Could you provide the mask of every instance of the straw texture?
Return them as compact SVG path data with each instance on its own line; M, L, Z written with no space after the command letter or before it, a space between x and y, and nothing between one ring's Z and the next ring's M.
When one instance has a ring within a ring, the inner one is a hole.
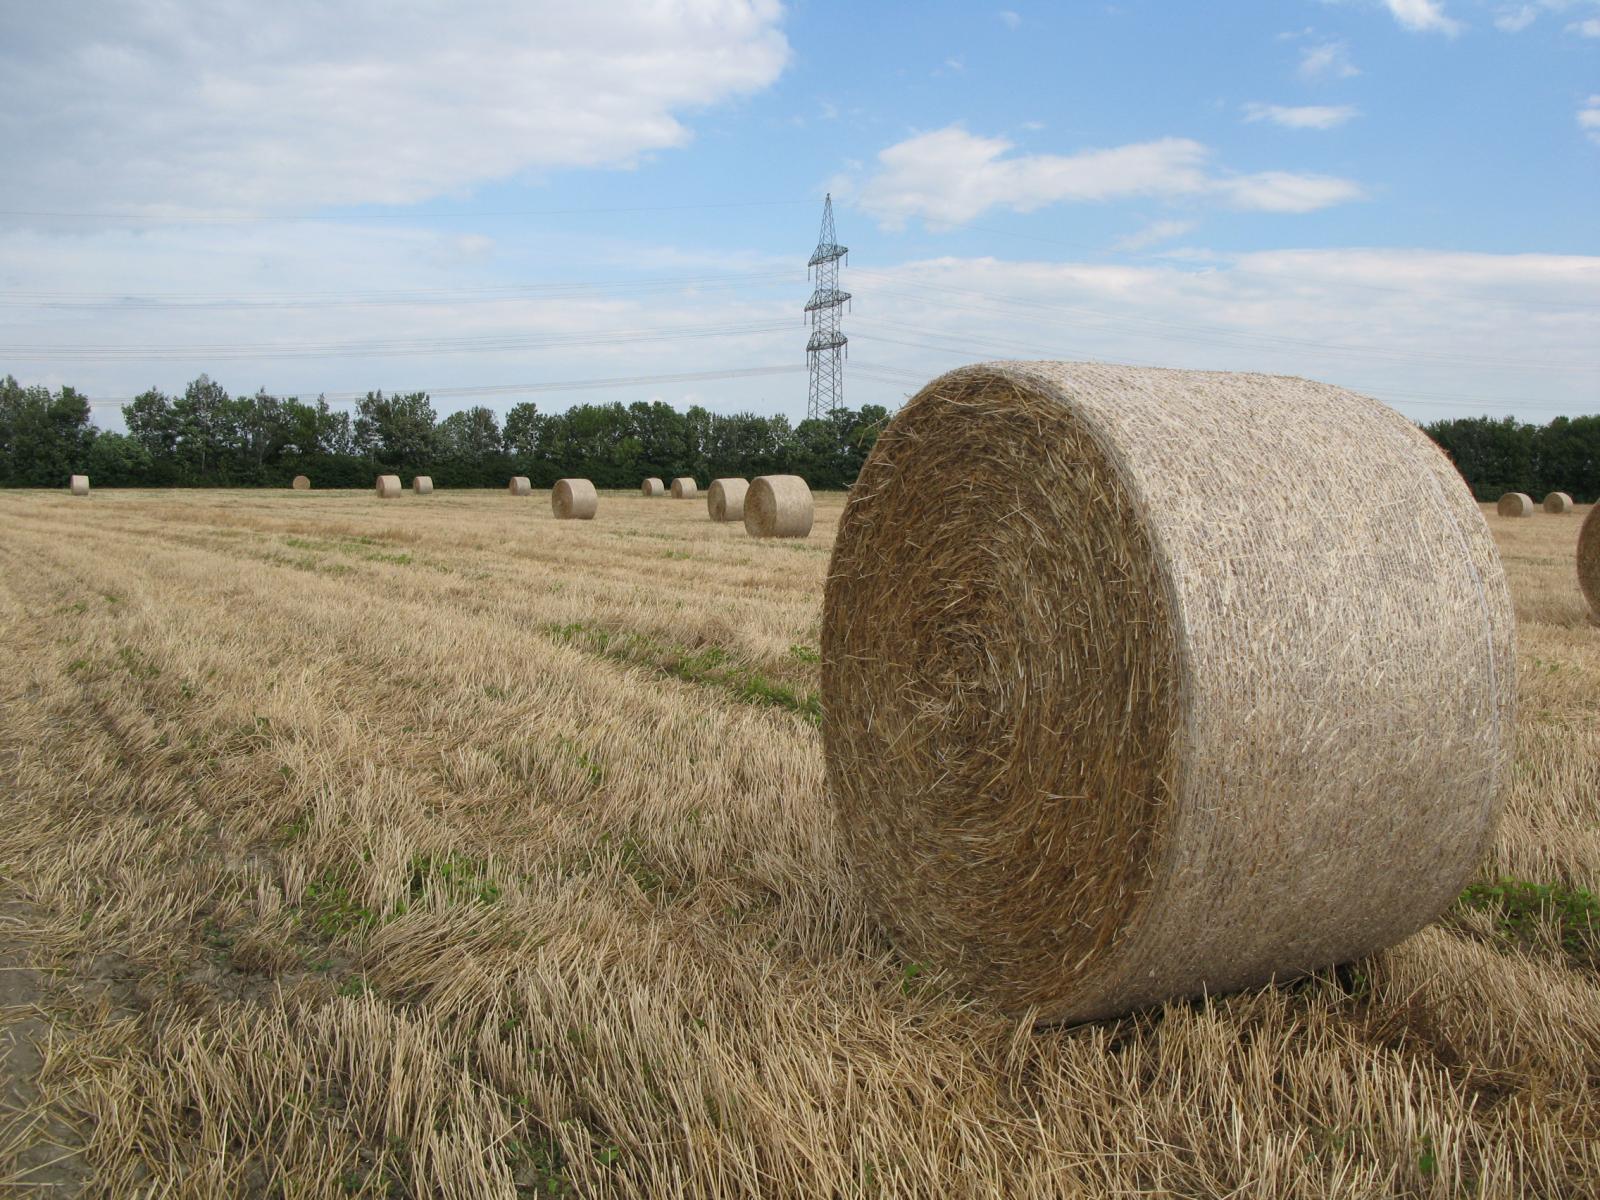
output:
M665 495L665 486L662 480L656 477L650 477L643 480L641 486L641 493L646 497L660 497Z
M518 476L511 479L508 486L509 493L513 496L526 496L531 495L531 485L528 477Z
M375 488L377 496L381 498L398 498L402 493L402 487L400 479L397 475L378 475Z
M1573 512L1575 507L1572 497L1564 492L1551 492L1546 495L1542 502L1542 507L1547 513L1558 514L1564 514Z
M431 495L434 490L433 482L430 476L418 475L413 478L412 487L414 494L421 495Z
M563 479L557 481L551 492L552 511L557 519L590 520L596 515L598 502L597 492L592 482L586 479Z
M745 497L743 517L747 534L757 537L799 538L808 537L812 526L814 513L812 496L809 487L801 477L791 475L759 476L751 482Z
M671 486L671 496L676 499L693 499L698 495L697 482L693 477L678 477L673 480Z
M739 521L743 518L746 495L749 487L748 481L741 478L716 479L710 485L707 495L708 512L711 520L719 522Z
M69 482L69 489L71 494L75 496L87 496L89 492L89 478L85 475L71 475Z
M1010 1009L1048 1020L1101 1019L1173 997L1245 987L1349 960L1395 942L1431 920L1461 891L1490 843L1513 725L1514 653L1511 603L1486 523L1450 462L1409 422L1373 400L1302 379L1058 363L994 363L959 370L933 381L893 419L865 463L841 520L825 593L822 636L825 761L845 847L869 903L912 960L941 966ZM1390 502L1360 506L1349 499L1369 487Z
M1590 607L1592 619L1600 624L1600 502L1591 507L1580 529L1576 556L1577 570L1580 587Z
M1535 507L1531 497L1524 493L1516 492L1507 492L1501 496L1497 504L1497 513L1503 517L1529 517L1533 515Z
M294 477L291 485L293 490L304 491L311 489L311 483L308 477L304 475L298 475Z

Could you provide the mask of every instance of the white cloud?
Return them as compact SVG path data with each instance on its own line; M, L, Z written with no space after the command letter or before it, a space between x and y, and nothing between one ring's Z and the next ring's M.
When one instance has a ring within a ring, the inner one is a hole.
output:
M1361 74L1359 70L1350 59L1347 43L1337 40L1331 40L1308 45L1302 50L1298 71L1302 79L1313 80L1349 78Z
M989 358L1092 358L1180 367L1278 372L1326 380L1378 396L1421 419L1481 412L1543 420L1558 412L1593 412L1593 310L1600 305L1600 257L1341 248L1273 251L1136 265L942 258L879 271L854 270L851 281L859 305L849 326L853 362L889 365L926 380L965 361Z
M999 20L1009 29L1014 30L1020 27L1022 20L1019 14L1014 11L1008 10L1002 10L997 14Z
M1195 229L1199 223L1189 220L1168 219L1154 221L1142 229L1118 239L1113 244L1115 249L1126 251L1136 251L1181 236Z
M1385 5L1396 20L1404 28L1413 32L1436 32L1451 36L1458 34L1462 28L1461 23L1445 14L1441 0L1384 0Z
M1237 207L1261 211L1303 212L1360 196L1361 188L1352 182L1325 176L1272 172L1243 176L1220 176L1207 171L1210 151L1196 140L1171 138L1070 154L1010 154L1015 145L1006 138L977 136L956 125L910 138L878 152L877 173L860 188L859 205L888 228L899 228L914 216L936 225L959 225L997 206L1025 213L1054 203L1096 201L1137 196L1176 197L1220 196Z
M1576 33L1580 36L1588 38L1600 38L1600 18L1589 18L1578 22L1574 22L1568 26L1566 31Z
M1268 121L1286 128L1326 130L1339 126L1357 115L1358 110L1352 106L1282 106L1253 102L1244 105L1245 119L1250 122Z
M560 168L622 166L691 139L680 114L761 89L775 80L789 59L778 0L600 0L576 6L557 0L503 0L466 6L425 0L397 9L372 4L330 7L310 1L204 3L199 0L90 0L76 5L0 5L0 74L7 78L6 151L10 208L257 212L364 203L403 204L466 191L477 184Z
M1590 140L1600 146L1600 93L1589 97L1584 106L1577 112L1577 120L1580 128L1584 130Z
M1539 12L1534 5L1525 4L1503 10L1494 17L1494 26L1503 32L1512 33L1521 32L1536 20Z

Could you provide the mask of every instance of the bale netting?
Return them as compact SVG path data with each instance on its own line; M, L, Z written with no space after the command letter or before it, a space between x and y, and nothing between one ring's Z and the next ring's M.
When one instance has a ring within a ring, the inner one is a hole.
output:
M1302 379L1049 362L980 364L935 379L898 413L867 458L842 517L825 590L822 633L825 758L844 848L870 907L912 960L937 965L1009 1010L1056 1022L1106 1018L1172 998L1258 985L1357 958L1404 938L1443 911L1472 877L1490 843L1513 730L1514 634L1511 602L1487 524L1450 461L1404 418L1373 400ZM1385 504L1350 503L1367 489Z
M69 482L69 491L72 496L87 496L89 492L89 478L85 475L71 475Z
M749 482L741 478L715 479L710 485L707 495L708 512L711 520L721 522L742 521Z
M531 485L528 477L518 476L512 478L508 485L508 491L510 495L519 497L531 495Z
M745 497L743 519L747 534L755 537L806 538L813 525L814 511L812 493L802 477L791 475L759 476L751 482Z
M306 491L311 489L311 483L308 477L304 475L296 475L292 481L292 490L301 491Z
M1590 607L1592 619L1600 625L1600 503L1596 503L1590 510L1580 528L1576 554L1577 570L1580 587Z
M1550 492L1543 498L1542 507L1547 513L1558 514L1565 514L1573 512L1575 506L1572 497L1564 492Z
M673 498L678 499L693 499L698 495L697 481L691 477L678 477L673 479L670 490Z
M418 475L413 478L412 489L415 495L431 495L434 490L433 482L430 476Z
M1516 492L1507 492L1502 495L1497 503L1497 513L1503 517L1531 517L1534 512L1534 505L1531 497L1524 493Z
M643 496L652 498L664 496L666 490L663 481L655 476L643 480L641 486L641 492Z
M397 475L390 474L377 476L375 490L378 498L398 498L402 493L402 487L400 479Z
M551 493L552 510L556 519L569 519L588 520L595 516L598 504L597 492L592 482L586 479L561 479L556 482Z

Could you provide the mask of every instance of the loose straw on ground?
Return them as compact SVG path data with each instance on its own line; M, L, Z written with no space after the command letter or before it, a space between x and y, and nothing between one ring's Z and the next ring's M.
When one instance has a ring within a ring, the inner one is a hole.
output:
M89 478L85 475L71 475L69 482L69 491L72 496L87 496L89 492Z
M1572 497L1567 493L1558 491L1549 493L1543 499L1542 506L1547 513L1558 514L1565 514L1573 512L1575 507Z
M753 537L803 538L809 535L813 523L814 509L810 488L801 477L792 475L759 476L751 482L745 497L743 519L747 533Z
M378 475L375 488L378 498L398 498L402 493L402 487L400 479L396 474Z
M1109 1017L1172 998L1252 986L1355 959L1398 941L1439 915L1476 872L1491 841L1513 728L1515 668L1512 606L1487 524L1458 474L1421 431L1381 403L1333 387L1291 378L1062 363L992 363L955 371L931 383L892 420L863 467L840 523L824 596L822 688L826 763L845 850L869 904L911 961L937 966L1012 1011L1069 1021ZM1388 498L1383 505L1349 503L1364 490Z
M656 477L650 477L643 480L641 486L641 494L646 497L662 497L665 493L665 486L662 480Z
M1600 624L1600 503L1595 503L1591 508L1581 526L1577 546L1576 561L1580 588L1588 603L1593 621Z
M592 482L586 479L563 479L557 481L552 490L551 499L553 514L558 519L590 520L596 515L598 502L597 492Z
M308 477L304 475L296 475L292 482L292 489L298 491L305 491L311 489L311 483Z
M508 486L508 493L513 496L527 496L531 494L531 485L528 477L516 476L511 479Z
M724 478L715 480L710 485L707 495L708 512L711 520L719 522L739 521L743 519L745 500L749 485L743 478Z
M1516 492L1507 492L1502 495L1497 503L1497 513L1503 517L1531 517L1534 512L1534 505L1531 497L1524 493Z
M694 499L697 495L697 481L691 477L678 477L673 480L671 486L671 496L676 499Z
M430 476L418 475L413 478L412 489L415 495L431 495L434 490L433 482Z

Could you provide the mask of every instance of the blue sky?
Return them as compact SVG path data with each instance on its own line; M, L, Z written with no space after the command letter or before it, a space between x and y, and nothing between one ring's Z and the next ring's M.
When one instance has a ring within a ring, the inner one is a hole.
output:
M824 190L835 193L840 240L850 245L847 404L893 403L944 369L986 357L1070 357L1301 374L1374 393L1417 419L1480 412L1536 420L1600 408L1600 0L1280 0L1276 3L854 5L742 1L440 4L315 6L91 1L81 8L10 6L0 14L0 70L14 81L0 127L0 372L89 391L101 424L118 427L117 402L152 384L174 391L203 370L231 388L348 399L370 388L433 390L437 407L641 399L802 415L805 272Z

